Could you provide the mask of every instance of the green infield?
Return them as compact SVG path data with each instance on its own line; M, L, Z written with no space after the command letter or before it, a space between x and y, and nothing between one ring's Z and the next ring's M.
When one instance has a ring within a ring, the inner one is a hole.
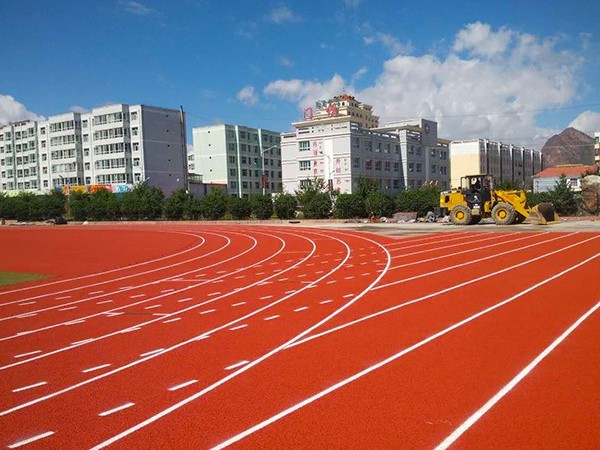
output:
M50 277L50 275L42 274L30 273L8 272L0 272L0 286L22 283L32 281L48 278Z

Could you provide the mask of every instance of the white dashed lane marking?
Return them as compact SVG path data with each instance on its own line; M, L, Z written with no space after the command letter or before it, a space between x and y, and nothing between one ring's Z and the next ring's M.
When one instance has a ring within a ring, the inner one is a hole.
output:
M31 302L27 302L19 304L18 306L25 306L37 303L34 301L29 301Z
M278 315L273 315L275 316L271 316L264 319L266 321L272 320L281 317Z
M21 446L29 444L39 440L50 436L54 434L53 430L43 433L24 440L8 445L8 448L13 449L21 447Z
M15 355L14 358L19 358L36 354L41 353L42 353L42 350L37 350L33 351L26 353Z
M59 309L57 310L60 311L65 311L72 310L77 308L77 306L70 306L72 307L67 307Z
M178 302L186 302L194 299L190 297L191 298L186 298L178 300Z
M87 373L105 368L111 366L111 364L105 364L97 366L82 370L82 373Z
M215 296L221 294L221 292L212 292L214 293L210 293L206 296Z
M156 304L158 305L153 305L145 307L146 308L143 308L147 310L156 308L162 306L161 304Z
M199 381L194 379L168 388L169 391L175 391L183 388L189 386L198 382Z
M330 300L326 300L319 302L321 304L325 304L330 303L334 300L328 299Z
M206 310L199 313L200 314L202 315L211 313L216 311L216 309L209 309L211 310Z
M260 300L263 300L268 299L274 297L271 295L266 296L260 297Z
M249 362L250 361L244 360L232 365L225 368L225 370L231 370L235 368L240 367L249 363Z
M36 383L31 385L25 386L18 388L12 390L13 393L15 393L23 391L37 387L42 386L47 384L46 380L42 382Z
M162 323L164 323L164 324L173 322L181 320L182 319L178 317L176 318L175 318L163 321Z
M71 296L62 296L60 297L56 297L56 300L60 300L67 299L71 298Z
M98 414L100 417L104 417L123 410L131 407L135 405L134 403L130 402L120 406L103 412Z
M151 350L151 351L140 354L140 357L143 357L148 356L153 354L158 353L164 350L164 348L158 348L160 349Z
M308 307L304 306L302 307L300 307L296 309L294 309L294 312L297 312L302 311L308 309Z
M138 295L133 295L129 297L133 299L135 298L138 298L146 296L146 294L136 294Z
M100 290L98 291L89 292L89 295L93 295L102 293L105 291Z
M240 302L233 304L230 306L234 307L239 306L247 303L245 302Z
M95 304L99 305L113 302L113 300L106 300L98 302Z
M238 326L230 328L229 329L229 330L234 331L234 330L238 330L244 328L248 326L247 324L243 324Z

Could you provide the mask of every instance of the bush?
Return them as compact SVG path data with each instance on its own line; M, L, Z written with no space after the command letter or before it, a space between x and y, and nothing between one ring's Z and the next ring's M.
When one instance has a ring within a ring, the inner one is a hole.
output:
M90 195L88 193L80 192L71 192L69 196L69 206L70 214L73 219L77 221L83 221L87 219L88 215L90 199L89 200Z
M395 212L395 205L394 198L387 194L380 192L374 192L367 197L366 204L367 211L372 215L379 217L391 217Z
M193 197L183 188L174 191L168 199L164 201L163 210L165 217L171 220L180 220L189 215L190 203Z
M234 220L244 220L250 218L252 212L252 208L249 200L245 198L233 197L229 197L228 202L228 210Z
M61 217L65 214L67 197L59 190L54 190L44 195L38 197L38 208L41 221L42 220L54 219L58 217Z
M536 193L531 191L527 191L529 192L526 192L527 202L528 206L532 207L545 202L552 202L551 195L547 192L542 192Z
M332 204L331 199L328 193L321 192L313 195L303 206L303 214L306 219L322 219L327 218L330 216Z
M164 195L159 187L149 186L145 181L136 185L131 192L127 192L123 196L121 204L121 208L125 217L131 220L149 219L153 220L161 217L163 208Z
M99 190L89 195L87 210L87 218L94 220L114 220L120 217L120 209L118 201L115 194L105 189L99 189Z
M562 174L553 189L548 192L557 214L568 216L575 215L578 211L579 199L575 192L573 191L568 183L566 175Z
M289 220L295 218L296 211L297 207L297 200L293 195L289 194L280 194L275 198L274 205L274 210L277 217L282 220Z
M270 194L264 194L266 195L259 194L252 197L250 201L251 202L252 212L257 219L262 220L266 220L271 218L273 214L273 202L272 198Z
M364 199L358 194L340 194L336 201L334 211L334 217L341 219L347 219L363 217L367 216Z
M224 192L218 189L215 189L205 196L204 196L200 202L200 206L203 217L212 220L217 220L222 219L227 211L228 197Z
M418 216L422 217L426 215L428 211L433 211L435 207L439 207L439 202L440 190L435 187L427 187L417 190L409 190L400 192L396 195L395 200L396 210L404 212L417 212Z

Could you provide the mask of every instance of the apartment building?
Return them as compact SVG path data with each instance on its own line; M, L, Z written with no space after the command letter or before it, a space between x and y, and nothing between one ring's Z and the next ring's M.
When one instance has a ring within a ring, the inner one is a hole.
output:
M221 124L217 125L193 128L193 152L188 155L188 171L201 175L204 183L215 184L225 184L230 195L247 198L254 194L264 193L269 194L282 192L282 174L280 136L279 132L258 128L254 128L238 125Z
M9 192L24 191L43 193L55 188L73 189L78 186L82 189L100 185L114 192L122 192L130 189L134 183L144 181L161 188L167 195L179 188L187 186L187 175L185 141L185 116L182 111L141 105L114 104L95 108L87 113L72 112L53 116L44 121L23 121L0 127L0 189Z
M318 177L327 180L329 187L343 193L354 193L360 176L376 180L381 189L393 194L405 189L419 188L430 181L446 189L449 183L449 154L448 141L438 140L436 122L423 119L416 119L379 126L379 118L373 114L371 106L357 101L354 97L345 94L326 101L320 101L315 104L315 110L308 107L304 114L304 120L292 124L296 130L282 133L282 151L283 185L285 191L292 193L313 178Z
M450 142L451 156L451 187L459 187L461 178L466 175L479 174L491 174L496 181L512 181L520 184L526 188L532 188L532 176L541 171L543 165L541 152L523 147L494 141L486 139L473 139L469 140L455 140Z

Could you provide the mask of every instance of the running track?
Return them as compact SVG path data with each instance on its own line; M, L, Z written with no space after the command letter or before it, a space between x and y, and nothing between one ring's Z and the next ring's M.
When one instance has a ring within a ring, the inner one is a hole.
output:
M525 226L510 233L454 228L442 233L389 237L345 230L256 226L126 225L121 226L1 228L2 270L49 273L54 278L0 289L0 437L3 447L19 448L321 448L593 448L600 442L600 371L600 282L600 233L528 232Z

